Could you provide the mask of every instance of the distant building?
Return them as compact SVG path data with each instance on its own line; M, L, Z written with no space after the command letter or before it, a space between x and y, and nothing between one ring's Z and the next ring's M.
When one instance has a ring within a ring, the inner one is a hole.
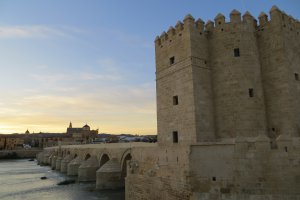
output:
M96 130L90 130L90 126L86 124L81 128L73 128L71 122L66 133L32 133L31 135L28 129L22 134L0 134L0 150L14 150L20 148L26 147L35 148L42 148L52 146L57 146L60 142L62 145L79 144L85 144L90 143L96 138L98 133L98 129Z
M8 134L4 135L0 135L0 150L11 150L15 149L22 148L24 143L24 134Z
M71 135L71 136L75 142L84 143L90 143L96 138L98 133L98 129L94 130L90 130L90 126L86 124L81 128L73 128L72 123L71 121L67 130L67 135Z

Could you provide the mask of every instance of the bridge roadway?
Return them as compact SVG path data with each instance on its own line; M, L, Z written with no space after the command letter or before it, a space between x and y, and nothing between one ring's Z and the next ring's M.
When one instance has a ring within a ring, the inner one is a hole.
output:
M52 169L65 173L70 176L78 176L78 181L82 182L85 181L96 181L96 189L112 189L123 188L125 185L125 178L127 174L127 163L132 159L131 152L133 147L154 147L158 144L148 143L136 142L134 143L121 143L99 144L73 145L67 145L45 148L43 152L39 153L37 157L38 164L43 165L50 165Z

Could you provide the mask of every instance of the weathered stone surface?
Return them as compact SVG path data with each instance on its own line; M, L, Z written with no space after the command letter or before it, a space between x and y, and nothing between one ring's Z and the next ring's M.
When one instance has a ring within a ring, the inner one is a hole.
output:
M73 159L71 155L70 154L66 156L62 159L61 163L61 167L60 170L62 173L66 173L67 172L69 161L70 163Z
M56 166L56 162L57 156L55 156L55 155L51 157L51 169L53 169L54 170Z
M72 176L77 176L78 174L78 169L79 167L83 161L83 159L82 158L78 156L79 157L77 157L74 159L68 164L67 175Z
M56 164L55 169L58 171L60 171L61 166L61 162L63 158L60 156L58 156L56 160Z
M48 154L45 154L41 156L41 159L40 159L43 164L49 164L49 157L52 155Z
M125 186L124 180L122 180L121 173L122 171L120 162L116 159L118 158L112 158L112 159L105 163L101 168L97 170L96 175L97 175L96 188L99 189L116 189L121 188Z
M78 181L95 181L96 179L96 172L100 165L99 166L99 162L96 157L97 156L93 156L84 161L82 163L78 169Z

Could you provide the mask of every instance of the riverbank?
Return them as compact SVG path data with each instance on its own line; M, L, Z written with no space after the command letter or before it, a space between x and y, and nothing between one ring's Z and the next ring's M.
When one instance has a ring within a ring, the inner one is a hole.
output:
M19 150L1 150L0 153L0 159L14 159L35 158L38 153L42 152L42 149L21 149Z

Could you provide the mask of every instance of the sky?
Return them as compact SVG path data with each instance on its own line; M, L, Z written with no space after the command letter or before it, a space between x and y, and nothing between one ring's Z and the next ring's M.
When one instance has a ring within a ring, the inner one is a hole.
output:
M154 39L170 26L183 19L186 14L191 13L196 19L200 18L205 21L212 20L219 13L223 13L228 20L231 10L236 9L243 13L248 10L256 19L261 11L268 13L272 6L276 5L282 10L300 20L300 1L296 0L171 0L105 0L0 0L0 133L24 133L27 129L31 132L65 132L70 120L74 127L81 127L87 123L94 129L99 129L99 133L109 133L156 134L156 107Z

